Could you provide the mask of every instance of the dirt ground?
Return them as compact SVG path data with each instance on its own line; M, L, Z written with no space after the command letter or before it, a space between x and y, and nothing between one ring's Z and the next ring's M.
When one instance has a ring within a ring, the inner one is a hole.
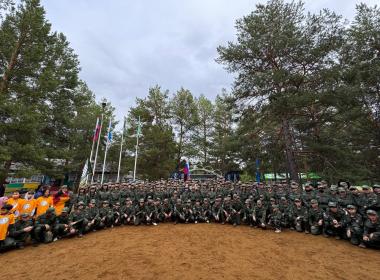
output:
M0 255L2 271L0 279L54 279L58 280L85 279L219 279L380 279L380 251L370 250L351 246L348 242L325 238L321 236L316 237L289 231L278 234L271 231L264 231L243 226L237 227L210 224L182 225L162 224L156 227L143 226L114 228L89 234L82 239L74 238L36 247L28 247L22 250L13 251Z

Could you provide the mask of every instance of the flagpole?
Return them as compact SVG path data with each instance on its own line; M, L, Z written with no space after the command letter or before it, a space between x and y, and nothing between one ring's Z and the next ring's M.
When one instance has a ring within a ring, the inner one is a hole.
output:
M111 126L111 120L110 118L109 126L107 132L107 140L106 145L104 158L103 162L103 166L101 180L101 185L103 184L105 168L107 155L109 145L110 141L110 137L109 137Z
M95 174L97 159L99 147L99 145L101 137L101 133L103 125L103 121L104 115L102 112L101 117L101 121L99 134L98 139L96 151L95 155L94 164L92 170L91 184L93 184L93 182Z
M140 116L139 118L138 127L137 129L136 142L135 157L134 168L133 181L135 181L136 177L137 162L138 152L139 136L141 128L140 127Z
M96 125L95 127L94 134L93 138L91 151L90 156L90 160L89 158L90 165L92 160L93 154L93 153L95 145L96 140L94 138L96 134L96 132L99 122L99 117L97 117ZM89 174L87 174L85 183L87 184L88 182Z
M117 181L115 182L119 183L120 173L121 161L122 155L123 141L125 126L126 122L126 118L124 116L124 121L122 133L121 140L120 148L119 161L118 166Z

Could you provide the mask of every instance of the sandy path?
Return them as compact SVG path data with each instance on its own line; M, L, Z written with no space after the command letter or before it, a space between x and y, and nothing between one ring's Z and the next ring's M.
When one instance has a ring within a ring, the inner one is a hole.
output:
M0 261L2 268L1 279L54 279L59 280L86 279L243 279L380 279L380 251L362 249L352 246L348 242L311 236L288 231L277 235L271 231L264 231L243 226L236 227L211 224L181 225L164 224L157 227L124 227L111 229L89 234L82 239L75 238L37 247L30 247L0 255Z

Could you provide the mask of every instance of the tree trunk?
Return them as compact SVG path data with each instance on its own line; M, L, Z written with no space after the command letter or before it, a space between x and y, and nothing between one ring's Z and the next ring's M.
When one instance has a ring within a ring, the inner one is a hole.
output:
M293 149L293 143L288 119L284 118L283 117L282 124L282 128L285 144L285 148L287 163L288 170L290 174L290 179L299 182L298 172L297 168L296 161Z
M8 85L10 78L10 74L16 65L17 61L17 58L21 50L21 47L24 41L25 33L22 29L21 34L11 55L10 60L7 67L4 72L0 85L0 94L5 94L6 90L7 92Z

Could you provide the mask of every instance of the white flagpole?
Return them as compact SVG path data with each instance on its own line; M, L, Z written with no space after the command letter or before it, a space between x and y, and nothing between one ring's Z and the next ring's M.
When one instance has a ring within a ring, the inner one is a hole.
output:
M115 182L120 183L119 178L120 180L120 174L121 160L122 156L123 142L124 133L126 121L126 119L124 116L124 121L122 133L121 139L120 150L119 159L118 168L117 181Z
M140 116L139 119L136 138L136 142L135 157L134 168L133 181L135 181L136 177L137 162L138 152L139 136L141 128L140 125Z
M109 126L107 132L107 139L105 153L104 157L102 173L101 180L101 185L103 184L104 176L105 169L106 163L107 154L109 145L109 135L111 127L111 121L110 119Z
M92 167L93 171L92 169L91 185L92 184L94 179L96 167L97 161L98 152L99 148L99 145L101 137L101 133L103 125L103 121L104 115L102 112L101 117L100 129L98 139L96 150L95 156L94 163Z
M93 142L92 145L90 156L89 162L90 162L91 165L93 154L93 153L95 145L94 137L95 137L97 129L99 122L99 117L97 117L96 126L95 125L94 135L92 141ZM86 179L85 183L87 184L88 183L89 173L86 177Z

